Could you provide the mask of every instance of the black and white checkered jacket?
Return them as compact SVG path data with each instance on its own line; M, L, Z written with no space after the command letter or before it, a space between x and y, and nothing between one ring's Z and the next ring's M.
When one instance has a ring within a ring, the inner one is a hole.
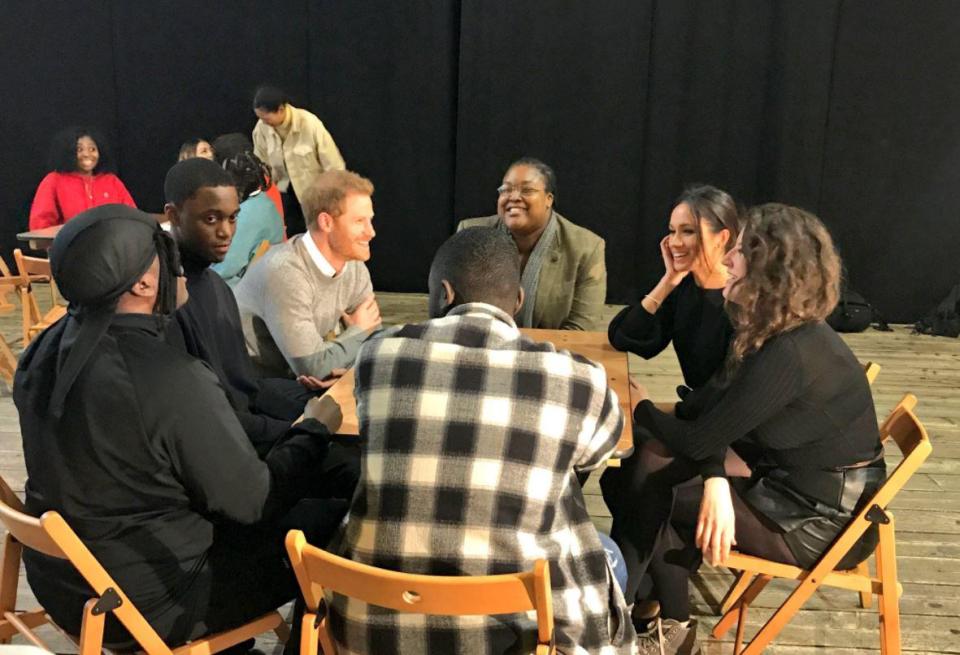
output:
M330 549L353 560L404 572L449 575L485 575L529 570L538 557L550 561L557 644L562 653L632 653L636 639L621 592L614 581L573 471L597 468L612 452L621 430L622 414L603 368L582 357L524 337L507 314L491 306L474 302L456 308L443 318L404 327L366 342L356 361L357 412L365 444L361 480L344 528ZM533 650L536 627L531 614L490 617L428 617L394 612L335 595L331 603L331 627L343 653L385 654L522 653Z

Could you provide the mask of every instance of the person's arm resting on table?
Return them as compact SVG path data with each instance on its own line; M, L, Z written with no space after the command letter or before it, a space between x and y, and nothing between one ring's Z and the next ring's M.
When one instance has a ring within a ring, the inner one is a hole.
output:
M723 455L726 447L747 434L779 412L802 392L803 386L799 354L793 341L788 335L784 335L765 345L761 351L752 355L743 364L718 402L692 420L684 420L661 413L649 400L638 403L634 413L635 423L649 431L652 436L663 443L675 454L685 456L698 462L703 478L723 476Z
M596 422L596 427L592 436L574 464L574 470L579 471L590 471L595 469L610 458L615 449L620 437L625 419L615 392L607 385L604 379L605 392ZM600 375L606 375L603 369L599 367Z

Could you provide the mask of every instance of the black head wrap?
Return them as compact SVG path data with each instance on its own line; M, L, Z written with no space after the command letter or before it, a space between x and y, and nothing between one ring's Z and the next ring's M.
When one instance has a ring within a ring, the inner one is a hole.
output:
M52 273L60 292L70 303L70 314L80 322L79 333L65 360L60 366L50 402L50 412L57 417L61 416L66 395L96 346L109 327L120 296L129 291L150 267L155 257L159 257L160 269L158 297L155 312L169 315L176 309L176 276L180 274L180 263L175 243L148 214L124 205L109 204L83 212L64 225L55 238L49 253Z

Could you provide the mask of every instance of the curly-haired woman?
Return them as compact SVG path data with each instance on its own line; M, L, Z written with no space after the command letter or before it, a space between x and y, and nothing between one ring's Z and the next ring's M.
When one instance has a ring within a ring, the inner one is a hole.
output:
M736 246L724 259L729 273L724 293L734 332L725 367L704 387L687 395L682 419L659 411L642 393L634 412L635 423L651 440L640 449L649 475L632 494L647 511L638 511L632 532L621 539L653 543L648 553L630 549L632 594L627 597L659 602L660 616L641 641L641 652L697 653L696 631L689 621L688 577L704 556L711 562L723 561L734 542L743 552L794 565L811 566L886 477L872 396L861 365L843 341L824 321L838 299L840 261L827 230L816 217L800 209L771 203L750 211ZM750 478L725 478L722 456L727 446L746 437L758 447ZM838 567L851 568L868 556L876 542L876 533L868 533ZM648 588L637 589L642 578Z
M34 230L61 225L83 211L100 205L118 203L136 207L134 200L122 182L112 171L112 163L105 140L90 128L70 127L56 134L52 142L50 154L50 167L52 171L45 176L38 187L30 210L29 229Z

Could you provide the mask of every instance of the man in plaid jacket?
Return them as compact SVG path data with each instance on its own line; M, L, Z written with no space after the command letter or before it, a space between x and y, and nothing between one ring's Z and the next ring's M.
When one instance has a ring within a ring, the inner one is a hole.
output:
M362 474L345 527L330 549L355 561L404 572L446 575L488 575L529 570L538 557L550 561L557 648L564 653L634 653L636 637L621 591L615 583L597 533L588 515L575 472L595 469L613 452L624 419L603 368L581 357L523 337L511 317L522 301L518 252L509 236L488 228L474 228L456 233L438 251L430 273L430 313L434 320L390 330L369 340L360 350L356 364L357 410L364 447ZM377 654L530 653L536 644L533 616L441 617L398 613L335 595L331 603L331 627L341 654Z

